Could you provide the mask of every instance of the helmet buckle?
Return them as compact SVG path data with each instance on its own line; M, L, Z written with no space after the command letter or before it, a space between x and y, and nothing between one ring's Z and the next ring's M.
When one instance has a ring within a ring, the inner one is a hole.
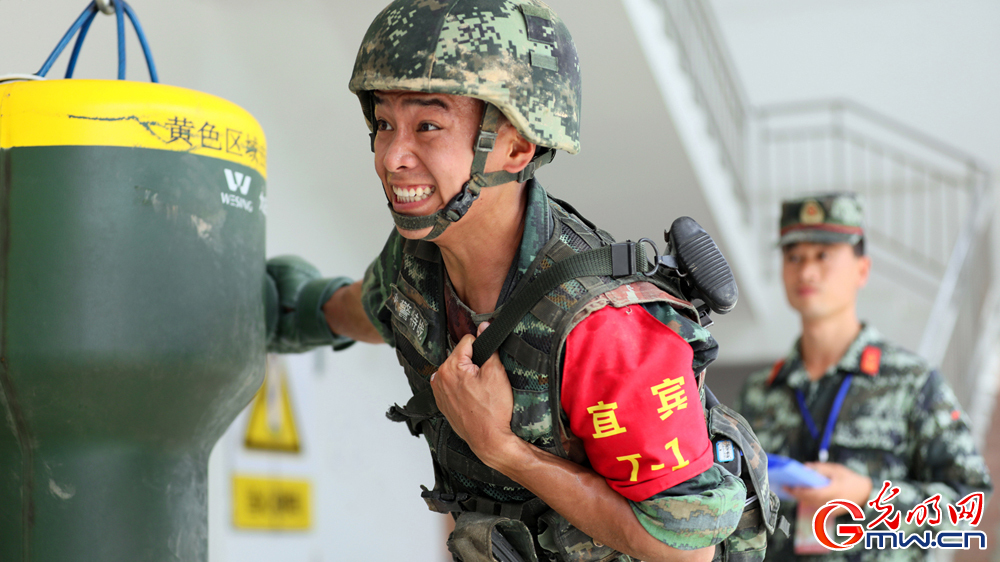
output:
M490 152L494 149L496 140L498 134L495 132L480 130L479 134L476 141L475 150L481 152Z
M451 222L456 222L464 216L479 195L478 189L474 191L469 187L471 182L466 182L463 186L459 193L454 196L446 205L444 209L445 213L444 215L447 220Z

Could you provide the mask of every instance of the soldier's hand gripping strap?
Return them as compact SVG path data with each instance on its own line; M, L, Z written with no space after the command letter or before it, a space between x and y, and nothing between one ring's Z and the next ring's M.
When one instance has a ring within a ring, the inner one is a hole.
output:
M318 269L298 256L280 256L268 260L266 268L268 301L267 305L268 331L267 348L269 352L284 353L301 353L322 345L332 345L335 350L344 349L355 342L349 338L333 334L321 308L337 290L353 282L348 278L323 279Z

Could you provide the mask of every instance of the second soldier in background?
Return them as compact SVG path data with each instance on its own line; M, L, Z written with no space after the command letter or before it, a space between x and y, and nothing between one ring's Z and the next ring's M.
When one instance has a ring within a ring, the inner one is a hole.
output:
M923 560L929 551L915 547L897 550L865 550L863 542L847 552L832 552L817 544L811 528L813 512L830 500L847 499L864 508L865 521L872 521L880 514L867 504L878 496L886 480L901 491L890 504L901 513L900 530L910 534L918 529L902 520L908 510L939 493L941 509L972 492L992 490L985 462L975 448L967 419L942 376L917 356L886 341L875 327L861 322L856 312L858 293L868 280L872 260L866 255L862 205L854 194L838 193L784 201L780 222L782 273L788 302L801 316L802 334L787 356L768 370L752 375L743 389L736 408L750 422L766 452L800 460L829 480L828 485L816 488L796 487L786 491L794 499L782 502L782 514L794 524L790 538L777 534L770 538L766 557L771 560Z

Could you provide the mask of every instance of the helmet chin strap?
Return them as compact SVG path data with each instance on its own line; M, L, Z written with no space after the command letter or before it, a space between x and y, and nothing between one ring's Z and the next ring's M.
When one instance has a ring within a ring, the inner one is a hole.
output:
M556 151L549 149L533 159L523 170L516 174L502 170L485 174L486 161L495 144L502 112L493 104L487 102L474 148L474 156L469 179L458 193L440 210L428 216L410 216L397 213L393 208L391 200L387 204L397 228L404 230L419 230L432 227L432 231L421 240L431 241L435 239L451 225L461 219L468 211L472 204L479 196L482 188L500 185L513 181L524 182L531 178L537 168L551 161Z

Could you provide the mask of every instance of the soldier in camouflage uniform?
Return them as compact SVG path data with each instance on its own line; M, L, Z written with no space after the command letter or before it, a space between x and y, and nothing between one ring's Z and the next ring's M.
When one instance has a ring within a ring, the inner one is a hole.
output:
M788 301L802 316L802 336L788 355L768 370L751 375L741 393L736 407L755 430L765 451L799 460L831 480L828 486L818 488L794 487L786 490L795 500L782 502L782 515L801 526L818 507L833 499L847 499L864 508L866 523L880 514L867 504L878 496L885 480L901 490L890 504L902 512L900 530L909 533L927 530L905 523L905 513L933 495L941 494L941 509L975 491L990 491L991 485L985 462L975 449L968 422L952 392L939 373L917 356L886 341L874 327L859 322L855 307L858 292L868 279L870 259L864 252L863 210L855 194L841 193L784 201L780 225L784 283ZM912 546L904 550L865 550L863 542L847 551L804 554L809 549L791 537L811 532L794 526L789 537L775 535L768 541L768 560L923 560L929 552ZM813 420L815 430L821 436L832 411L840 409L825 449L804 420ZM840 408L835 408L838 393L843 393Z
M396 0L374 20L361 45L350 84L370 128L376 167L396 228L361 282L320 279L315 269L295 258L275 258L267 265L281 306L270 349L289 353L327 342L339 349L356 340L394 345L414 394L406 405L390 408L389 418L403 422L429 443L438 482L423 495L431 509L452 514L457 522L448 547L463 562L493 560L506 546L494 541L499 532L523 560L595 561L710 560L742 521L760 521L760 513L745 515L746 485L714 462L695 376L714 360L718 348L712 336L687 314L692 307L642 279L587 277L567 281L540 300L481 369L471 362L471 344L491 315L540 272L568 255L613 242L609 235L576 215L572 208L549 197L532 175L559 150L578 152L581 91L578 57L568 30L556 14L538 0ZM762 527L744 527L732 539L731 559L761 560L765 541Z

